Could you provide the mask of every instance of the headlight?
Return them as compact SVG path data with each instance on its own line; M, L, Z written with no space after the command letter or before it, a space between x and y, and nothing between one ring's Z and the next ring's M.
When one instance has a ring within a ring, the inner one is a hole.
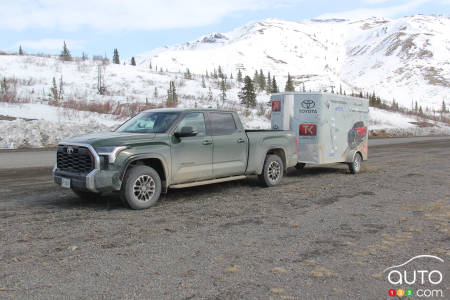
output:
M101 147L95 148L95 149L100 156L107 156L108 158L108 162L112 164L113 163L115 162L116 158L119 153L128 148L125 146L120 146L118 147Z

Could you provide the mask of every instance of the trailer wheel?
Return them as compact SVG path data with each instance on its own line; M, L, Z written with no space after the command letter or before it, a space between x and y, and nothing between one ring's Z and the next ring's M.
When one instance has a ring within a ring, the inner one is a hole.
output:
M297 170L300 170L304 168L306 164L304 163L297 163L295 167Z
M353 158L353 160L352 162L348 164L349 168L351 174L355 174L359 173L361 168L362 158L360 154L358 153L356 153Z
M284 168L283 163L280 157L276 155L272 154L271 155L267 155L264 164L262 173L259 177L260 181L264 186L269 187L275 186L279 184L283 176L284 172Z

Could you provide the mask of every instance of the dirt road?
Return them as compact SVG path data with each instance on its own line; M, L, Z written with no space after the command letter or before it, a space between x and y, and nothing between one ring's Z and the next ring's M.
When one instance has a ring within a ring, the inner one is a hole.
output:
M362 173L356 176L349 174L345 164L306 168L301 171L291 170L279 186L270 189L260 187L255 178L229 183L171 191L154 208L143 211L126 210L116 195L106 195L95 201L82 201L53 184L49 167L8 170L0 170L0 299L284 299L389 299L388 289L411 288L414 292L429 287L418 284L395 286L389 283L383 270L391 266L402 264L414 256L424 254L439 256L445 263L424 262L422 266L440 270L444 276L443 282L431 288L443 291L444 299L449 297L450 259L450 187L450 140L441 140L415 143L377 146L370 149L370 159L363 164Z

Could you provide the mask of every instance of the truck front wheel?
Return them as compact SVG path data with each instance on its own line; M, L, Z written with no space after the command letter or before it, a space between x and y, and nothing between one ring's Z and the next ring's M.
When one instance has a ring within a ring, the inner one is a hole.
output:
M274 186L279 184L283 176L284 170L283 162L279 156L271 154L266 157L263 168L263 173L258 177L263 185L269 187Z
M155 205L159 199L161 191L161 182L159 174L152 168L147 166L136 166L129 170L125 176L121 191L121 197L123 202L133 209L138 210L145 209Z

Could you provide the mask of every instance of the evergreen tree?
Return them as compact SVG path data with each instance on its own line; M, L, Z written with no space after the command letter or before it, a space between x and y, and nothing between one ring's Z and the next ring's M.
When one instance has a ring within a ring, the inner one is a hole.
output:
M253 77L253 82L255 90L258 89L259 89L259 75L257 70L255 70L255 73ZM244 81L245 83L245 80Z
M135 58L133 56L131 59L131 62L130 62L132 66L136 66Z
M221 97L222 103L223 105L226 99L226 92L227 88L226 86L226 82L225 78L222 78L220 85Z
M289 73L288 72L288 77L286 82L285 89L286 92L294 92L295 90L292 79Z
M152 68L152 64L150 60L149 67L151 70Z
M24 53L22 49L21 45L19 45L19 50L18 54L21 55L25 54Z
M211 103L213 100L213 94L210 86L209 88L207 97L207 101Z
M55 77L53 77L52 82L52 87L50 88L51 94L51 101L52 99L54 103L57 103L59 98L58 93L58 89Z
M239 68L237 76L237 80L239 83L243 82L243 79L242 74L240 69Z
M206 88L205 78L202 74L202 88Z
M205 76L208 80L209 79L209 75L207 70L206 69Z
M256 106L256 95L254 86L252 80L249 76L246 76L244 80L244 85L239 94L239 100L240 98L242 104L246 104L247 108Z
M261 68L260 71L258 81L258 83L260 91L264 91L266 87L266 82L264 74Z
M84 52L82 52L82 57L81 57L83 61L87 60L88 59L88 55Z
M266 93L269 94L271 93L272 89L272 82L270 74L270 72L268 72L266 83Z
M154 90L154 94L153 95L156 100L158 97L158 90L156 86L155 86Z
M167 102L168 106L175 106L178 102L178 96L176 92L175 83L174 81L170 81L169 85Z
M443 113L447 112L447 110L445 100L443 100L442 103L441 112Z
M65 41L64 40L63 49L60 55L61 60L66 61L71 61L72 59L69 49L68 49Z
M190 71L189 68L187 68L185 74L184 73L184 78L190 80L192 79L192 76Z
M1 100L5 100L8 101L8 85L5 77L3 77L3 80L1 82L1 98L0 98Z
M342 90L342 86L340 83L340 87L339 94L342 95L343 94Z
M415 105L415 111L417 114L418 110L418 104L416 100Z
M276 82L275 76L273 76L272 82L272 86L271 93L279 93L279 89Z
M62 100L63 98L64 91L63 84L63 80L62 75L61 75L59 83L58 99L58 100Z
M113 54L113 63L116 64L120 64L120 60L119 55L117 48L115 48Z
M222 79L224 78L224 74L223 74L221 66L219 64L218 69L218 77Z

